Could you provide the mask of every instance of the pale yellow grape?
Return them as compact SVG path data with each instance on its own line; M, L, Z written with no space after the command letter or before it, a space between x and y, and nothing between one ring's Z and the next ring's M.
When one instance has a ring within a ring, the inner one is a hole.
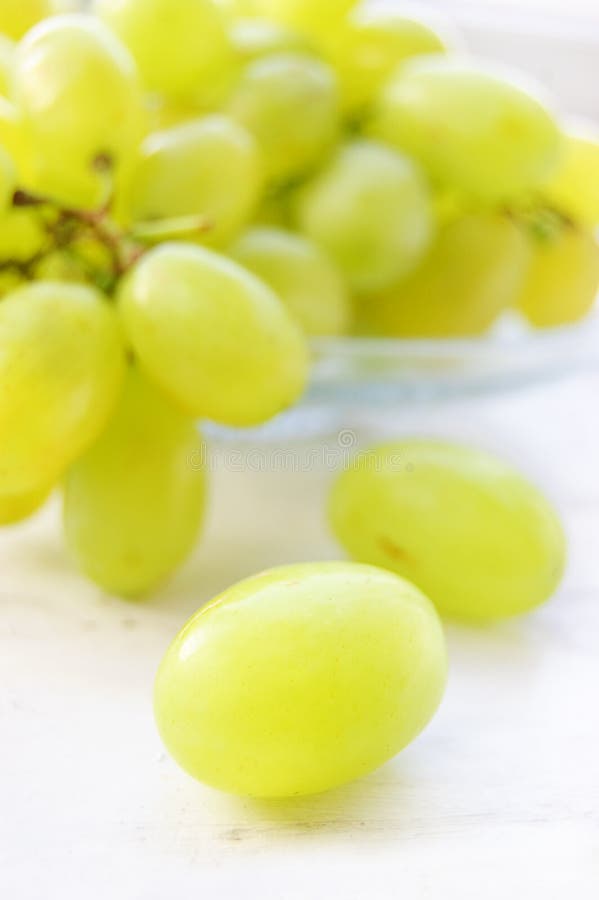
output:
M146 255L123 285L120 298L120 309L129 339L145 371L175 402L190 414L238 427L260 424L290 406L304 390L308 372L308 356L302 333L281 302L269 288L237 264L213 252L197 246L173 243L164 244Z
M125 596L136 597L156 587L182 563L194 547L203 518L205 502L204 447L194 422L177 409L133 367L127 376L122 397L110 423L97 442L70 470L65 482L64 521L67 545L85 574L107 591Z
M0 95L0 147L5 149L11 156L17 165L20 173L25 168L28 157L28 152L22 132L22 118L16 107Z
M446 44L444 38L423 22L412 19L390 9L365 7L357 10L348 20L345 25L331 31L327 41L327 57L333 64L340 78L344 108L350 113L362 111L373 103L383 85L405 60L420 55L446 52Z
M515 304L524 283L530 261L530 246L526 233L505 215L489 213L464 215L442 228L428 255L410 276L380 296L368 297L360 304L357 326L358 332L387 337L453 337L478 335L486 331L500 314Z
M12 70L14 61L15 45L11 39L0 33L0 95L7 97L10 95L12 80Z
M203 91L211 93L218 82L228 78L228 71L234 59L233 53L226 30L226 20L220 7L211 0L95 0L95 11L114 31L131 51L137 63L147 89L174 97L195 97Z
M0 495L0 526L5 526L19 523L30 517L41 508L49 496L50 488L42 488L24 494L12 495Z
M544 196L562 212L568 214L577 222L594 228L599 225L599 131L584 134L570 133L566 139L564 157L554 177L544 191Z
M38 282L18 289L0 301L0 495L28 493L53 482L96 438L105 425L118 396L124 368L124 352L117 318L108 304L92 287L55 282Z
M206 217L210 229L201 237L210 243L218 244L228 240L248 222L258 207L263 183L262 159L255 140L241 125L221 114L202 118L150 135L142 145L139 160L131 182L130 195L130 210L135 220L150 220L198 214Z
M497 202L511 200L542 186L550 179L559 162L562 145L561 133L551 113L532 94L493 71L469 62L441 56L409 60L384 88L379 100L372 125L372 134L416 158L439 185L451 187L487 202Z
M550 327L572 323L583 319L591 310L599 294L599 245L595 236L591 231L567 225L555 233L535 241L531 265L519 299L518 306L530 322L537 327Z
M339 267L354 290L361 293L384 290L414 268L429 247L433 230L431 202L427 186L419 172L409 159L381 144L360 139L344 145L314 179L299 191L296 203L296 216L299 229L326 250Z
M34 210L23 208L16 208L6 211L4 215L0 215L0 264L11 261L17 264L25 263L37 254L46 245L46 237ZM0 271L0 298L17 287L24 281L23 275L18 271L18 265L13 268L5 266L4 271Z
M52 0L0 0L0 33L16 40L20 39L31 27L54 12L56 7Z
M284 181L304 173L315 166L331 148L338 136L340 127L339 95L336 77L332 69L324 63L308 55L287 53L268 56L254 61L246 67L228 105L229 113L253 133L262 149L268 176L272 181Z
M7 151L0 145L0 222L8 212L11 205L13 196L17 185L17 172L15 164Z
M98 157L106 157L114 164L115 172L131 163L144 127L143 101L133 60L129 53L104 24L90 16L74 14L54 17L33 29L18 47L15 70L15 95L22 114L28 139L35 152L35 186L47 193L58 195L64 202L80 205L93 205L101 201L104 188L102 179L93 168Z
M360 454L334 484L330 502L330 517L335 534L353 559L387 568L407 578L427 594L443 615L476 620L498 619L527 612L548 600L557 588L564 569L566 552L564 535L558 515L543 495L513 468L488 453L460 445L413 439L385 445Z
M239 795L273 798L319 793L361 777L387 761L413 740L429 722L442 699L446 677L446 648L440 621L431 603L408 582L380 569L346 563L316 563L287 566L257 575L231 587L193 617L176 638L163 659L155 685L155 711L158 727L167 749L189 774L213 787Z
M256 227L244 233L230 249L233 258L268 284L281 299L306 334L310 336L333 336L345 334L349 327L351 306L348 291L339 272L323 251L309 239L282 229L262 227Z
M286 27L265 19L246 18L235 20L230 29L230 37L237 59L242 63L246 64L262 57L278 53L297 52L311 52L311 45L304 35Z

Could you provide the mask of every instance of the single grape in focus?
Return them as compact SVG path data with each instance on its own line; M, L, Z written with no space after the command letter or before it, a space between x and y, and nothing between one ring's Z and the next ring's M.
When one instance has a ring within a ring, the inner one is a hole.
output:
M446 675L446 653L443 633L434 607L415 587L387 571L348 563L320 563L289 566L263 573L233 586L192 618L174 641L161 664L155 687L155 712L160 733L170 753L187 772L209 785L231 793L259 797L288 797L321 792L365 775L398 753L427 725L442 698Z

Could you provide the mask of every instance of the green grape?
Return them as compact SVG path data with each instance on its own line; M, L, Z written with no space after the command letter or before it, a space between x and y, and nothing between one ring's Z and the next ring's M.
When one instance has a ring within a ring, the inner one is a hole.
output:
M557 232L536 240L531 265L519 299L519 307L529 321L537 327L551 327L575 322L584 318L591 310L599 293L599 245L593 232L566 225Z
M14 61L15 45L13 41L9 38L0 33L0 95L8 97L11 91L12 77L12 70Z
M356 140L343 146L325 168L299 192L296 205L296 216L300 230L325 249L335 261L355 291L364 292L383 290L408 273L418 262L429 246L433 229L431 201L426 185L411 161L392 150L374 142Z
M321 37L333 28L338 28L345 17L356 4L357 0L291 0L241 0L235 4L242 15L252 15L277 22L301 33L305 33L312 36Z
M227 425L243 427L262 423L291 405L304 390L308 366L307 350L300 331L279 300L268 287L235 263L199 246L172 243L156 248L144 257L121 288L120 308L128 336L143 368L185 412Z
M95 7L97 13L123 41L135 58L145 85L150 90L177 98L195 97L204 92L212 94L217 84L228 79L234 56L226 31L226 20L220 7L211 0L96 0Z
M45 503L50 493L50 488L44 488L31 491L29 493L13 495L0 495L0 526L6 526L20 523L38 511Z
M412 741L431 719L443 695L446 677L446 650L442 628L433 606L414 586L392 574L372 567L345 563L316 563L287 566L257 575L230 588L193 616L171 645L159 669L155 690L155 712L159 730L169 752L188 773L213 787L235 794L272 798L319 793L361 777L387 761Z
M276 54L255 61L246 67L228 105L229 113L253 133L263 151L268 177L274 181L285 181L302 174L316 165L331 148L339 134L340 122L338 87L334 71L324 63L310 56L298 54Z
M0 148L4 148L10 155L17 164L20 171L23 167L23 164L26 158L26 150L23 139L22 130L22 122L20 114L14 105L0 95Z
M374 102L381 88L403 62L414 56L444 52L447 48L444 39L424 23L404 16L389 9L366 8L359 8L345 25L332 31L327 41L327 55L340 77L344 109L350 113L360 113Z
M559 584L564 568L566 550L562 528L557 514L543 495L517 472L493 456L472 448L440 442L407 440L361 453L335 483L331 496L330 517L335 534L353 559L387 568L410 580L429 596L441 613L454 617L475 620L497 619L527 612L549 599Z
M23 275L19 270L20 265L35 257L44 245L46 239L44 231L33 209L15 208L0 216L0 268L4 263L4 269L0 269L0 298L20 285L24 280ZM8 266L8 262L14 262L14 268Z
M580 223L592 227L599 226L599 133L567 134L563 160L554 177L544 191L544 196L561 211Z
M322 250L310 240L281 229L256 227L243 234L229 251L234 259L269 285L285 304L290 313L308 336L328 336L345 334L349 328L350 302L347 289L338 271Z
M7 36L18 41L30 28L43 19L51 15L55 10L55 6L52 0L2 0L0 7L0 34Z
M390 337L453 337L478 335L486 331L502 312L515 304L525 279L530 259L529 242L525 232L506 216L488 213L464 215L442 228L428 255L409 277L380 296L363 298L358 314L357 330L364 333Z
M225 116L215 115L193 121L150 135L142 145L140 158L131 182L130 195L130 209L135 220L150 220L198 214L206 217L209 227L204 237L211 244L221 244L234 236L251 218L258 206L262 188L262 160L254 139L244 128Z
M457 59L436 56L408 61L382 91L372 125L372 134L416 158L440 186L450 186L486 202L506 201L524 195L548 181L559 162L562 140L557 124L544 106L531 94L493 72Z
M98 159L110 159L116 178L120 169L132 162L144 127L143 99L139 87L134 63L128 52L103 24L90 16L75 15L55 16L33 29L18 48L15 69L15 95L24 118L24 127L29 143L34 149L34 187L73 205L93 206L99 203L105 191L105 182L93 166Z
M193 421L174 408L134 367L128 374L120 402L108 426L99 439L70 470L65 481L64 522L67 544L83 571L104 589L122 596L136 597L154 588L181 564L194 547L203 518L205 499L204 451L202 441Z
M16 167L11 157L5 149L0 145L0 222L7 213L11 205L13 196L17 185L17 172Z
M118 395L124 367L124 353L117 318L99 293L90 287L56 282L39 282L18 289L4 298L0 306L0 495L23 495L56 481L68 465L95 440L107 421Z
M232 24L230 31L230 38L238 60L245 64L266 56L283 53L310 53L312 49L308 40L302 35L286 27L264 19L236 19Z

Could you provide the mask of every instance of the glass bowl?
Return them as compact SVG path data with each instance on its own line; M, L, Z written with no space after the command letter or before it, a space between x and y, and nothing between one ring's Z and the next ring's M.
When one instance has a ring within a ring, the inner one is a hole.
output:
M364 416L391 417L422 406L516 390L554 381L599 367L599 309L581 323L572 326L532 331L516 317L505 317L489 335L467 339L390 339L353 337L316 339L312 341L313 367L310 386L299 405L261 428L240 431L208 425L205 431L214 439L234 442L283 441L312 437L352 427Z

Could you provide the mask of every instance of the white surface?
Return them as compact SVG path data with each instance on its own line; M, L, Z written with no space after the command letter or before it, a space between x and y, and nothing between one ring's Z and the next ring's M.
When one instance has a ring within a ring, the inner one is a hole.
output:
M167 590L146 605L129 605L103 596L71 570L61 547L55 507L31 524L0 535L0 897L7 900L254 900L362 900L366 898L525 900L595 900L599 894L599 514L597 381L566 383L559 388L398 420L397 427L464 437L501 450L546 484L564 511L571 538L571 567L564 587L552 603L531 617L490 628L449 627L451 670L448 693L439 715L420 739L395 760L362 782L320 797L285 803L256 803L223 796L192 781L164 754L152 724L151 691L155 667L174 633L201 601L244 574L281 562L339 555L326 530L322 505L331 474L326 468L298 473L226 471L222 457L214 475L213 508L205 541L195 558ZM260 468L260 456L253 455L251 468Z

